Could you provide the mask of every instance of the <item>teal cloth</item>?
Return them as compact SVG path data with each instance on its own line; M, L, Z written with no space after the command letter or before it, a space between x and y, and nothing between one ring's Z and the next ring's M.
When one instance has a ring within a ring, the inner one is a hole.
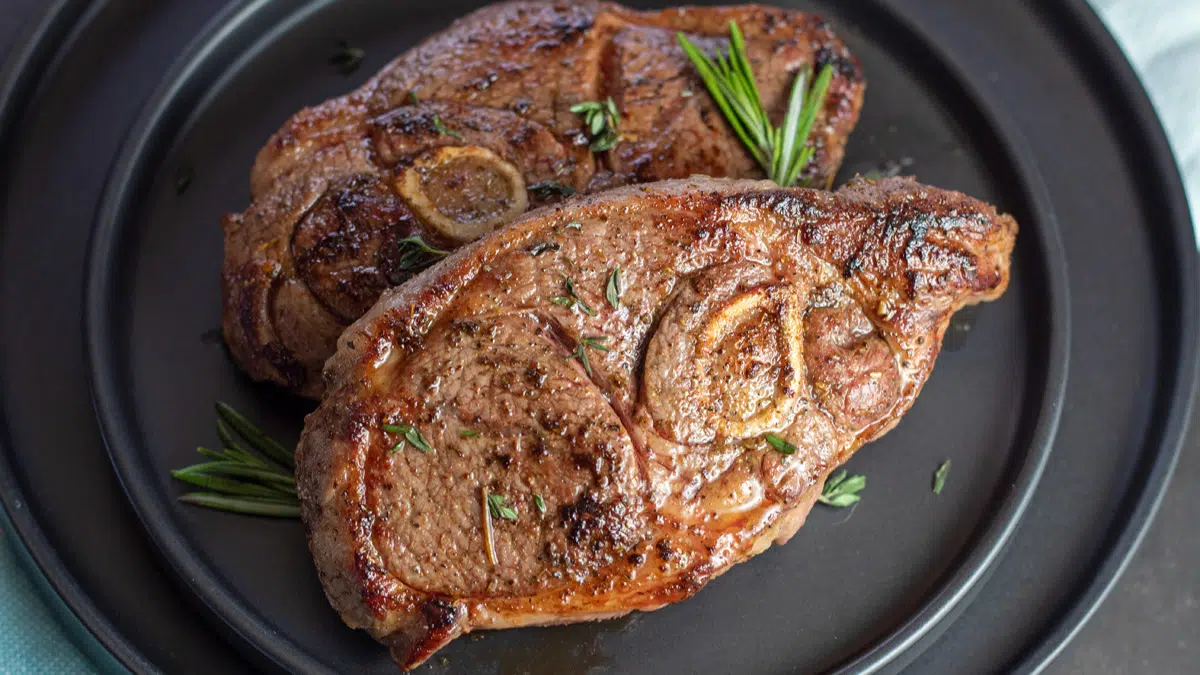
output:
M1193 217L1200 233L1200 121L1195 111L1200 110L1200 88L1194 86L1196 73L1200 73L1200 4L1194 0L1092 0L1093 5L1113 32L1143 78L1171 139L1190 193ZM17 559L8 537L0 534L0 590L0 675L28 675L46 673L96 673L58 624Z
M14 543L9 535L0 531L0 625L0 673L7 675L90 673L96 672L56 620L45 601L39 594L32 580L28 578L13 548Z

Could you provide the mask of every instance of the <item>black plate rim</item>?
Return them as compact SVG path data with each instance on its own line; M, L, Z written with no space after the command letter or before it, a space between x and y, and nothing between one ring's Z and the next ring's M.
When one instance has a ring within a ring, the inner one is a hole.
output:
M140 673L160 672L97 607L79 581L69 570L51 543L36 513L24 507L28 502L11 464L9 426L0 411L0 529L9 534L19 561L75 644L103 670L113 672L121 668ZM42 78L102 10L109 0L55 0L15 43L14 49L0 69L0 181L5 177L17 130Z
M1179 361L1168 387L1160 387L1158 394L1170 402L1165 410L1155 408L1159 422L1157 450L1142 471L1142 490L1129 499L1128 517L1110 538L1108 547L1096 560L1095 572L1039 641L1028 646L1022 660L1014 666L1014 673L1040 673L1062 652L1081 630L1122 577L1153 523L1181 454L1200 383L1200 256L1195 255L1199 245L1182 177L1164 129L1147 92L1129 60L1094 9L1083 0L1063 0L1057 8L1051 3L1038 4L1038 11L1055 24L1082 35L1073 41L1079 50L1089 50L1089 57L1072 54L1078 60L1102 64L1091 73L1091 77L1105 77L1117 94L1114 98L1133 122L1125 128L1139 139L1123 144L1132 151L1142 151L1149 170L1140 172L1141 191L1152 190L1165 208L1171 241L1168 254L1173 256L1179 276L1177 286L1181 291L1178 340ZM1056 8L1063 16L1053 16Z
M119 276L111 265L123 226L136 201L134 194L148 163L153 166L165 148L157 137L164 120L186 118L176 110L175 99L189 77L205 68L204 60L235 32L258 21L258 13L272 9L270 0L256 0L220 14L197 35L171 67L140 113L106 181L88 250L84 295L85 340L94 407L107 450L127 497L172 575L227 632L238 638L238 646L256 660L264 658L290 671L328 672L288 639L268 629L271 622L220 588L216 571L199 562L196 550L179 536L164 505L151 498L150 480L130 449L137 447L116 385L119 370L113 350L111 308ZM838 673L873 673L901 667L934 641L969 604L1002 556L1032 498L1050 454L1065 396L1069 350L1069 293L1064 265L1049 262L1065 260L1054 213L1031 154L1016 127L998 112L983 105L976 91L943 55L934 53L992 130L1010 166L1016 167L1021 190L1035 220L1038 252L1049 291L1047 301L1050 312L1048 359L1041 404L1021 463L996 512L978 528L969 549L911 616L832 671ZM273 34L327 6L332 0L316 0L286 14L273 29L249 38L249 44L266 44ZM211 91L224 75L203 84L202 91ZM253 54L246 50L226 71L235 72L238 61Z

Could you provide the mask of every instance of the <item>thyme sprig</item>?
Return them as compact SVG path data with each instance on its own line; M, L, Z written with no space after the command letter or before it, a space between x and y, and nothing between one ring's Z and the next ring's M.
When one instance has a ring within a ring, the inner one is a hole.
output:
M841 470L828 478L818 499L819 503L838 508L842 508L852 506L861 500L860 492L865 488L867 478L863 475L848 476L847 470Z
M745 47L744 37L736 22L730 21L730 46L727 54L717 49L715 59L705 54L682 33L677 33L677 38L715 102L735 132L754 158L773 181L784 187L793 186L815 151L809 139L817 115L822 106L834 72L828 64L822 67L810 86L811 70L802 70L794 80L783 122L779 127L773 125L762 103Z
M604 336L584 336L579 338L574 352L566 358L571 359L579 359L585 371L589 377L593 375L593 372L588 355L587 349L589 348L608 353L611 349L603 344L608 338Z
M620 116L614 100L610 97L604 101L594 101L582 102L571 106L570 112L582 116L591 141L589 148L592 152L602 152L612 149L621 138L619 130Z

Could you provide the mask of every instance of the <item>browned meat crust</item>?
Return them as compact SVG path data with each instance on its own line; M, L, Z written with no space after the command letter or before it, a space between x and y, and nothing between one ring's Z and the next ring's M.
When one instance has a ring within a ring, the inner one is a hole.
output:
M865 85L857 62L818 16L758 6L636 12L611 3L558 3L515 2L491 6L467 16L400 57L354 93L299 112L261 150L251 175L251 204L243 213L226 216L223 280L223 333L236 362L255 379L272 381L309 397L322 393L320 370L342 329L368 309L382 290L410 277L397 242L415 233L448 250L554 197L529 187L553 181L580 190L701 174L754 178L762 175L728 127L676 42L675 31L687 31L703 47L723 43L731 19L743 27L765 104L779 120L794 73L811 64L833 64L836 74L814 132L816 153L804 175L827 187L840 163L846 138L857 120ZM611 151L593 155L580 116L569 111L572 104L611 97L620 109L623 140ZM433 212L470 224L457 236L449 236L431 220Z
M729 567L789 538L803 522L827 475L862 445L891 429L910 406L932 370L949 317L965 304L997 298L1006 288L1017 226L1012 218L959 193L922 186L908 179L858 180L835 193L774 187L771 183L697 178L617 189L545 207L451 256L415 280L389 291L343 335L325 370L330 391L306 424L298 450L297 480L311 549L328 598L345 621L387 643L398 663L409 669L467 630L588 620L655 608L689 597ZM424 452L381 427L414 425L431 448ZM488 516L480 492L501 496L517 520ZM791 456L770 447L769 433L796 446ZM606 295L617 268L621 282L615 305Z

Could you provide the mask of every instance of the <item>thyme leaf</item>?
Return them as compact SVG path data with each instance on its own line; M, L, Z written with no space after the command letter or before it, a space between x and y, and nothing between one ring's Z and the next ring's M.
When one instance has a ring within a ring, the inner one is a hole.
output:
M933 478L932 490L935 495L940 495L944 487L947 476L952 462L948 459L941 463L934 473Z
M610 272L606 288L606 298L613 309L618 309L620 302L620 297L623 291L620 273L620 266L618 265Z
M506 499L503 495L495 493L487 493L487 503L492 517L499 518L515 522L518 518L517 512L512 508L506 504Z
M435 114L433 117L433 124L436 131L440 134L454 137L458 139L462 140L463 136L460 132L453 130L447 128L442 121L439 116Z

